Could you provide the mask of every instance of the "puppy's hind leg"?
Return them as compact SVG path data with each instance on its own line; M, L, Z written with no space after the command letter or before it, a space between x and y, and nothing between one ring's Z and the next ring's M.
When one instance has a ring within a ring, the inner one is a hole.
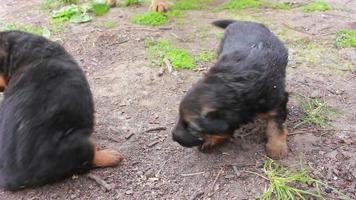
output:
M271 112L267 120L267 125L266 134L268 141L266 145L266 147L267 155L271 157L272 158L279 159L284 157L287 156L288 152L287 139L288 131L284 122L285 122L287 115L287 108L286 108L288 100L288 95L289 94L285 93L285 100L280 104L279 108L277 108L276 112Z
M123 159L123 157L116 151L112 149L108 149L98 150L96 146L96 144L93 138L91 138L91 143L93 147L94 152L94 156L92 162L93 167L113 167L118 165Z

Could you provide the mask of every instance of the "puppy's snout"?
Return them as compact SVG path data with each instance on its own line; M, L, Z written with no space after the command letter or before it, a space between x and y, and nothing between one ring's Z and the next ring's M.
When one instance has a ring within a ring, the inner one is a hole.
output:
M182 146L186 147L190 147L199 146L203 144L203 141L196 137L191 134L185 130L179 127L179 124L178 126L174 128L172 132L172 136L173 140L177 142Z

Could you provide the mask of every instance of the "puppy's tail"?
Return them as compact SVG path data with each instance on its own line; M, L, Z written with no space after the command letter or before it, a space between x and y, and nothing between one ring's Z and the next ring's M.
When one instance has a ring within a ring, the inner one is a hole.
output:
M238 21L234 20L218 20L211 23L216 26L224 29L229 25Z

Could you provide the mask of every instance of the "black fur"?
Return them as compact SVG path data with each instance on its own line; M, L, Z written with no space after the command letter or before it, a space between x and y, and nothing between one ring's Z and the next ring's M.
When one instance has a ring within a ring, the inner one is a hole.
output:
M269 30L264 25L252 22L228 20L221 20L213 23L215 25L226 29L219 48L217 62L199 82L193 87L188 92L180 104L180 117L175 129L173 131L173 139L182 145L188 147L201 145L205 134L218 135L232 135L234 131L242 125L253 120L257 114L273 111L277 112L276 120L281 126L284 122L287 114L286 106L288 99L288 94L285 90L285 73L288 60L288 52L281 41ZM195 128L190 128L192 123Z
M93 157L93 147L88 140L93 130L94 120L94 109L92 95L86 77L74 59L58 44L42 37L22 32L12 31L10 32L0 32L0 72L6 78L7 86L0 109L0 186L10 190L14 190L26 187L33 187L56 181L77 172L83 172L90 168Z

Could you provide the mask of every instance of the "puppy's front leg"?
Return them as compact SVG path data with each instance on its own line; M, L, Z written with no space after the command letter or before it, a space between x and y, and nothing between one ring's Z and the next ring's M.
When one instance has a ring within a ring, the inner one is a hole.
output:
M268 119L267 126L266 134L268 141L266 145L266 147L267 155L271 157L272 158L279 159L284 157L288 154L287 137L288 132L286 126L282 124L277 123L275 119L271 118L272 119Z
M96 146L95 140L92 138L91 137L90 141L93 147L94 155L92 163L93 167L112 167L118 165L123 159L123 158L116 150L110 149L98 150Z
M151 2L150 11L163 12L167 11L168 9L168 5L166 0L151 0Z

